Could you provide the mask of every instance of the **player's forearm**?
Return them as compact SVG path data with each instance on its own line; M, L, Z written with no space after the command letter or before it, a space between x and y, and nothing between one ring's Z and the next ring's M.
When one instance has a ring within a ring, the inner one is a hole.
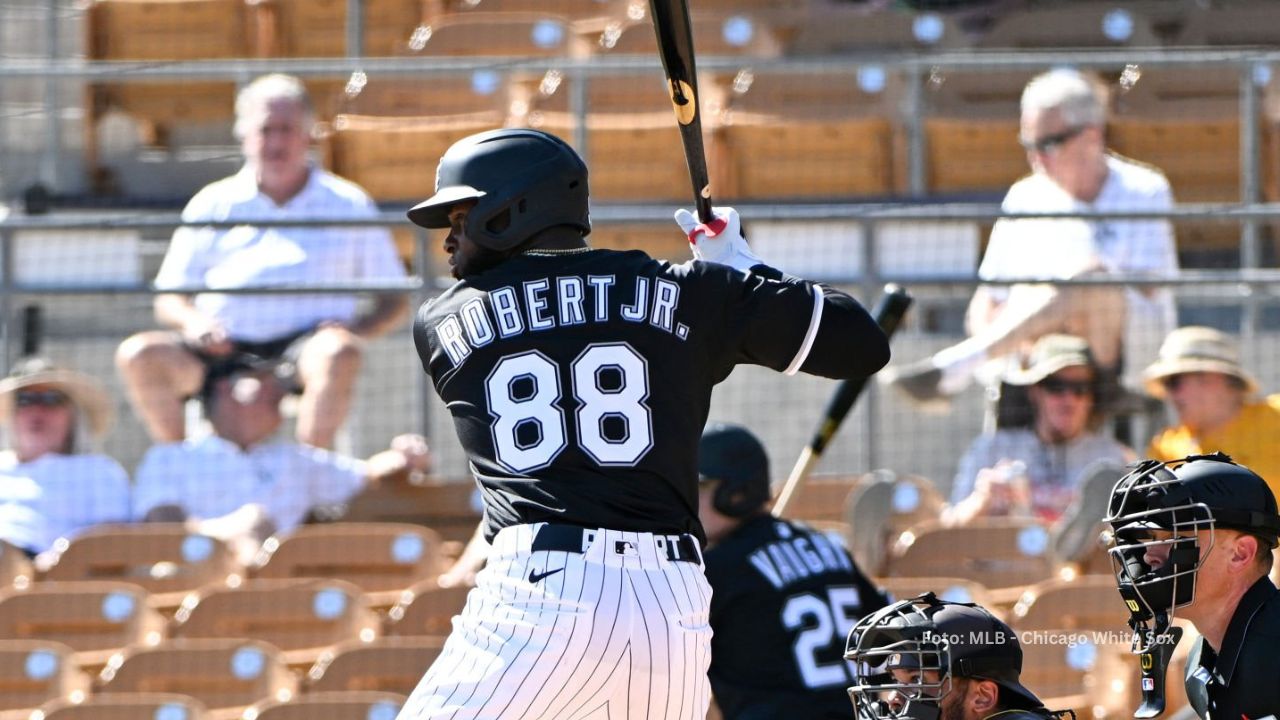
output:
M408 313L408 300L404 295L396 294L378 295L374 308L367 314L358 319L350 328L353 333L366 338L374 338L385 334L400 324Z
M191 297L184 295L168 293L157 295L153 303L153 310L156 321L164 326L176 329L180 329L186 326L194 320L203 318L202 314L197 310Z
M889 343L883 331L861 304L846 294L823 286L823 301L821 321L808 356L801 368L803 372L831 378L845 378L868 377L883 368L890 359Z

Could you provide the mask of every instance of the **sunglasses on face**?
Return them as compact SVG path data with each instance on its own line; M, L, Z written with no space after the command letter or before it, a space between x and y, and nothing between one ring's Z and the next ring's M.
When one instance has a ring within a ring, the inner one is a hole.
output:
M1053 154L1063 145L1083 132L1087 128L1084 126L1072 127L1057 133L1033 140L1019 138L1019 143L1026 152L1039 154Z
M1092 394L1093 386L1091 382L1087 381L1073 381L1054 378L1049 378L1038 384L1038 387L1048 394L1053 395L1060 395L1069 393L1077 397L1086 397Z
M19 391L16 395L16 407L59 407L69 404L69 399L64 393L54 390L46 390L42 391Z

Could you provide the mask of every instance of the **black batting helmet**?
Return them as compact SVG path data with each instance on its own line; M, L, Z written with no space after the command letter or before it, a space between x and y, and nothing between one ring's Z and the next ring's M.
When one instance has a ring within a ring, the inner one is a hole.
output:
M769 460L764 447L754 435L744 427L732 424L716 423L705 427L699 446L699 473L703 481L720 481L713 496L713 505L718 512L730 517L744 517L758 510L770 499Z
M483 248L499 252L511 250L542 230L559 225L569 225L590 233L587 169L579 154L559 137L537 130L513 128L477 133L456 142L441 157L437 170L435 195L409 210L408 217L413 223L426 228L446 228L450 226L448 215L451 206L463 200L476 200L477 204L468 215L465 229L468 236Z

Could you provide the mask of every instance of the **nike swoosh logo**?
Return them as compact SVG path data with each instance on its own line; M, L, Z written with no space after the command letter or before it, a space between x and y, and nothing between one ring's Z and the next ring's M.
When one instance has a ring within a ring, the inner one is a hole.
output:
M551 575L562 571L565 568L559 568L540 573L535 570L531 570L527 580L531 583L536 583Z

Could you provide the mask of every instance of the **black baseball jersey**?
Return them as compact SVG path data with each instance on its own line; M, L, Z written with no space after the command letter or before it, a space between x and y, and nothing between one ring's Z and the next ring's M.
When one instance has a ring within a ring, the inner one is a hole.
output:
M1188 658L1185 685L1189 702L1200 718L1256 720L1280 715L1280 655L1276 649L1280 644L1280 593L1267 577L1262 577L1241 597L1224 635L1221 650L1215 651L1203 637L1197 640Z
M462 280L418 311L413 334L419 355L449 411L484 496L487 538L506 526L546 521L622 530L703 535L697 516L697 449L712 390L737 364L749 363L839 378L868 376L888 362L888 342L872 318L849 295L761 267L751 274L698 260L676 266L636 251L586 250L580 252L515 255L491 269Z
M766 514L746 521L705 554L706 575L712 587L710 622L713 630L710 678L714 697L726 720L848 719L853 714L847 688L854 683L850 665L843 660L847 635L860 618L889 604L886 595L871 584L854 563L848 552L830 537L811 528Z

